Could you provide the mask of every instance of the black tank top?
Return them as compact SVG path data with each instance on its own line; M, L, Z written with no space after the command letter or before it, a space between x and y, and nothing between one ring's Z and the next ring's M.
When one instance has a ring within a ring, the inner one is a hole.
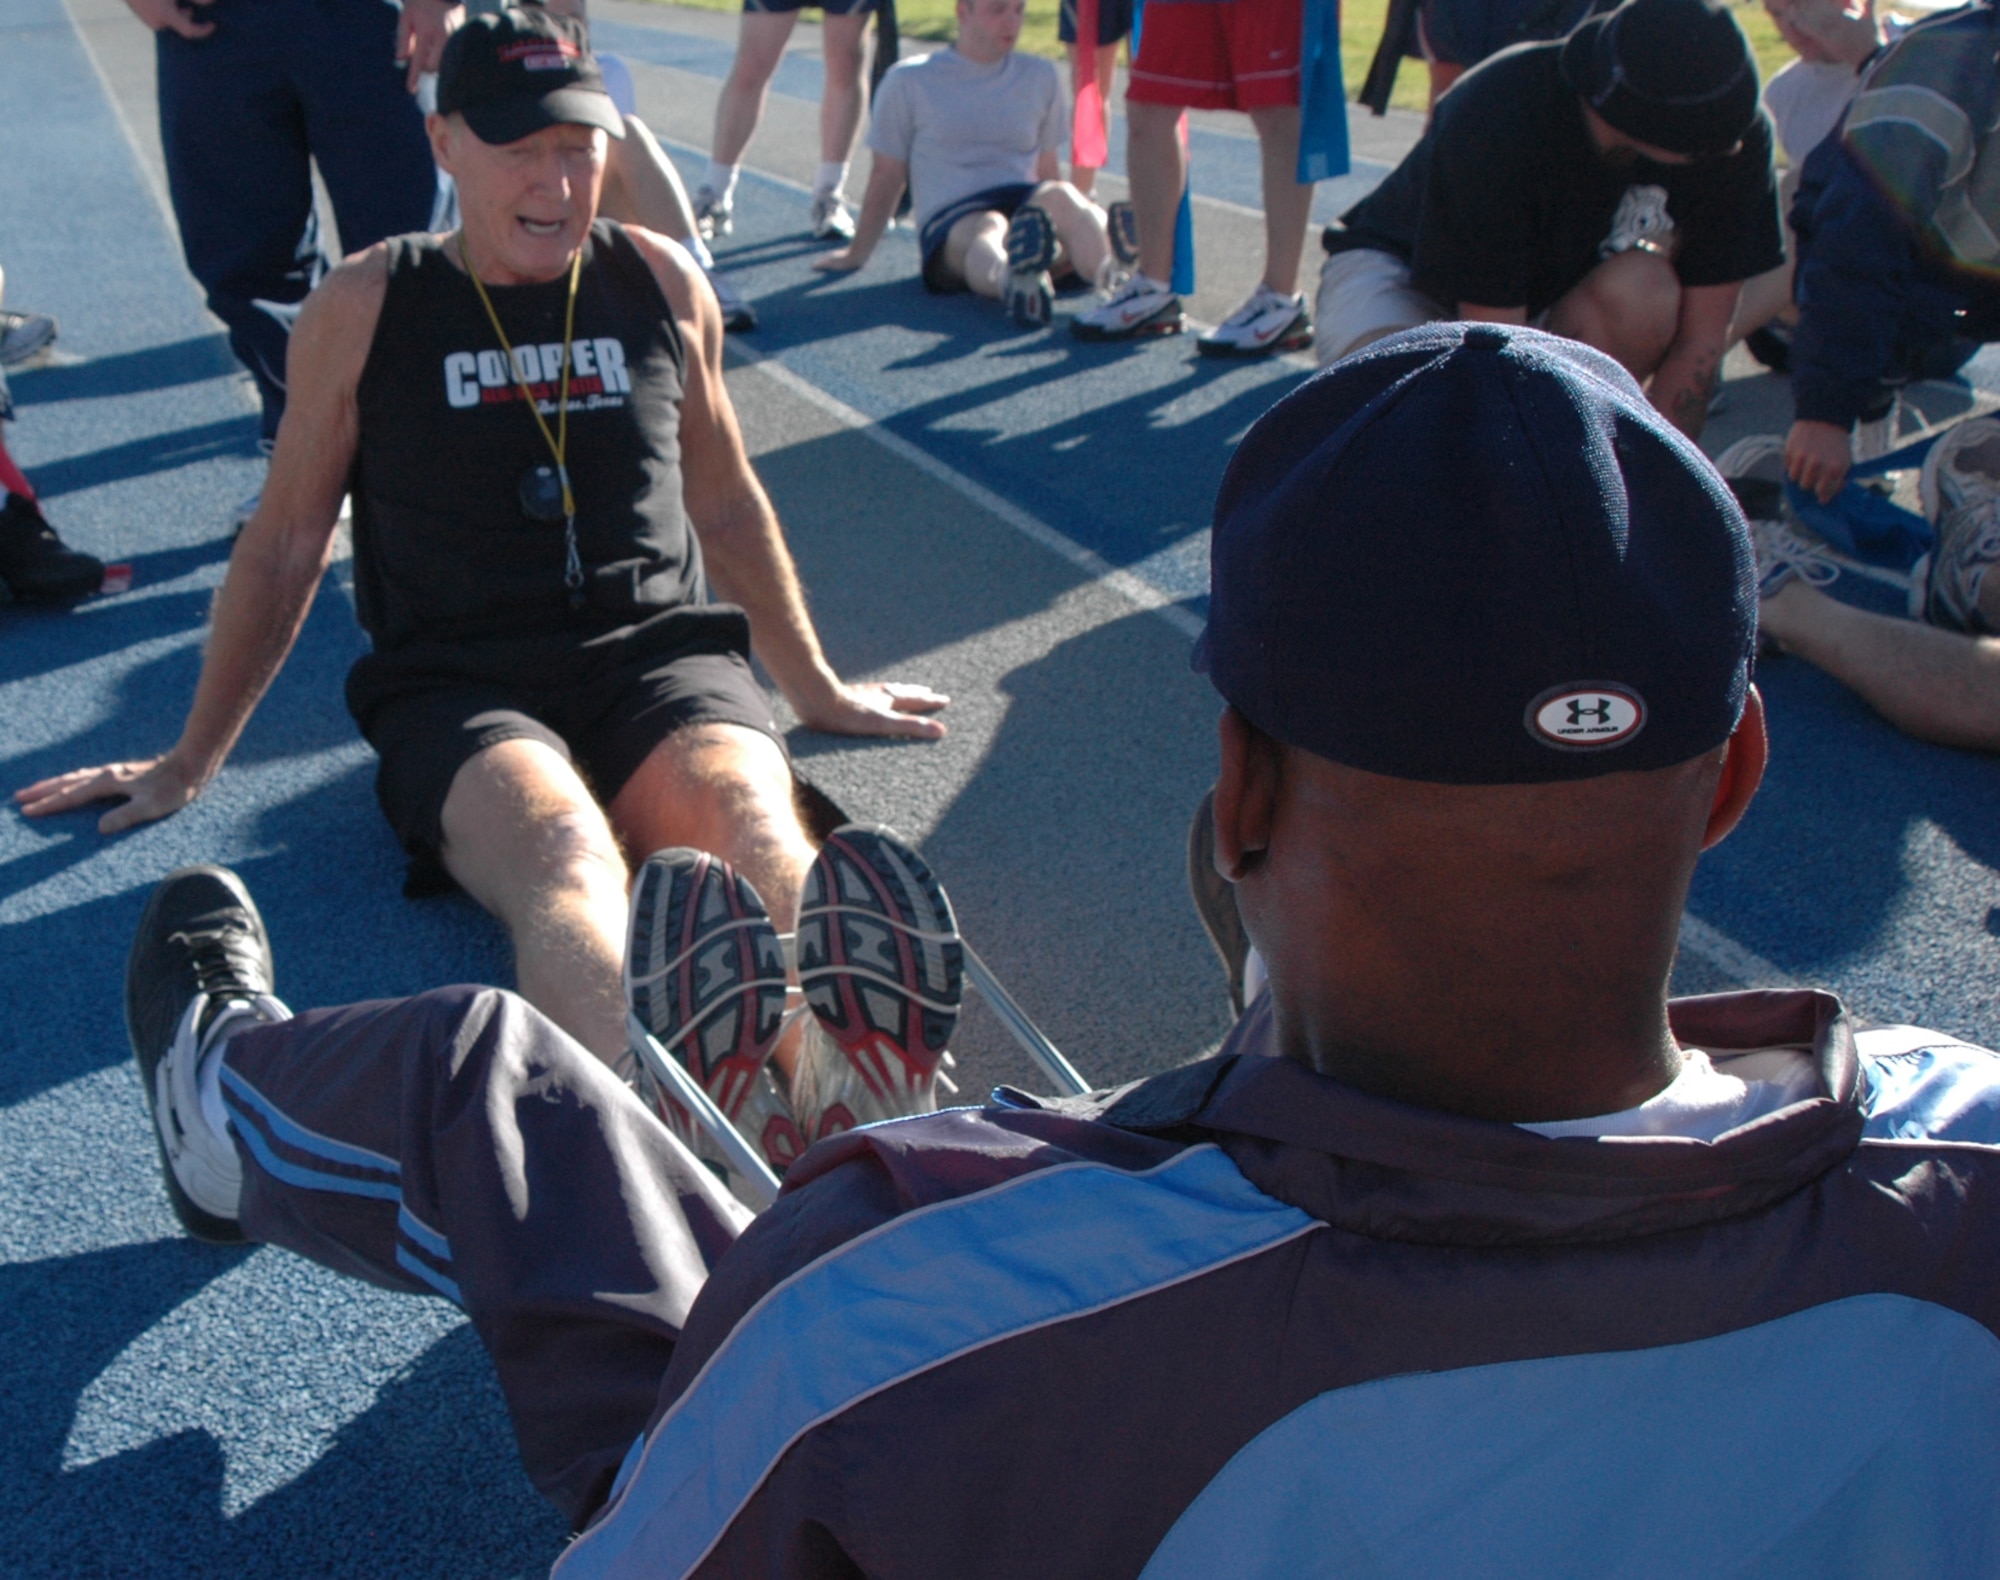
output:
M565 586L565 526L531 520L522 509L519 484L526 470L553 461L473 285L435 236L405 236L388 242L389 284L358 391L360 445L351 482L357 611L378 653L513 647L524 639L560 637L587 643L708 599L699 548L685 517L678 438L687 352L669 306L644 256L616 222L598 220L585 243L572 342L567 452L586 585L576 600ZM527 382L555 434L568 278L539 285L487 288ZM740 624L740 612L712 611Z

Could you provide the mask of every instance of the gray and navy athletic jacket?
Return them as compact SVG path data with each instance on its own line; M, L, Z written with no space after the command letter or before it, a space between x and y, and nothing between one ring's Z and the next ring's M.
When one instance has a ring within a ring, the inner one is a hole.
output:
M1108 1094L1057 1103L1001 1092L992 1105L873 1128L821 1149L719 1266L690 1316L655 1418L600 1516L557 1564L558 1576L1188 1577L1249 1576L1993 1576L2000 1557L2000 1058L1925 1032L1855 1032L1835 999L1820 993L1756 993L1676 1002L1675 1035L1715 1052L1800 1045L1817 1057L1823 1093L1708 1142L1673 1138L1559 1139L1374 1098L1268 1056L1269 1018L1254 1008L1220 1056Z
M1925 20L1872 61L1840 127L1805 158L1790 219L1799 243L1794 294L1802 314L1791 352L1797 416L1844 426L1876 412L1889 398L1884 382L1949 374L1969 355L1974 343L2000 336L2000 19L1989 2Z

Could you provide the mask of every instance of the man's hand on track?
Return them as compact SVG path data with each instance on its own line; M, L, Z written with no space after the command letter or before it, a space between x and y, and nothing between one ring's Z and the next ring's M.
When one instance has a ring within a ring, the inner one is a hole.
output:
M115 797L125 797L124 803L105 814L98 822L99 833L111 834L173 814L193 800L199 791L167 757L156 759L112 764L59 774L16 791L13 798L25 817L40 817L73 810L94 802Z
M863 736L882 736L936 739L948 733L943 722L927 716L946 708L950 699L922 685L893 683L841 684L831 700L808 713L801 710L801 722L810 728L827 733Z

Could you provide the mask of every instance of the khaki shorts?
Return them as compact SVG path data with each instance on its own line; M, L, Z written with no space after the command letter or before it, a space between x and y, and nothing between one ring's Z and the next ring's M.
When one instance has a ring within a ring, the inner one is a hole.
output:
M1323 266L1316 300L1314 345L1317 362L1323 367L1382 336L1452 316L1449 310L1412 286L1409 266L1395 255L1374 249L1352 248L1328 255Z

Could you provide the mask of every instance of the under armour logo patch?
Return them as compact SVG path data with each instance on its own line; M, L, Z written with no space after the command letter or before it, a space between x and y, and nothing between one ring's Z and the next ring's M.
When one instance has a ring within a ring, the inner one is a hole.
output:
M1543 744L1562 750L1599 750L1622 745L1640 733L1646 721L1646 706L1639 694L1624 685L1569 683L1543 692L1527 707L1524 722L1530 734Z

